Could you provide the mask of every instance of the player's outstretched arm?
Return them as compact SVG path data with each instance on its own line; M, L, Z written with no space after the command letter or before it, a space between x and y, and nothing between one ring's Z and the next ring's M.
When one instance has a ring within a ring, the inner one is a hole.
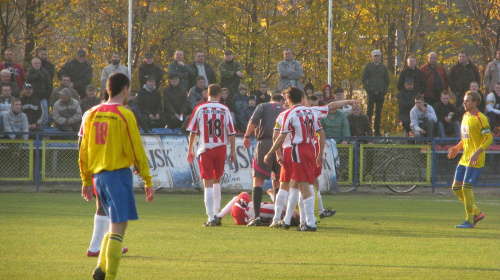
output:
M154 199L156 190L155 189L155 188L151 186L152 187L146 187L145 190L146 198L147 202L151 202Z
M353 105L360 104L363 102L359 100L344 100L342 101L335 101L328 104L330 110L337 109L339 109L346 105Z

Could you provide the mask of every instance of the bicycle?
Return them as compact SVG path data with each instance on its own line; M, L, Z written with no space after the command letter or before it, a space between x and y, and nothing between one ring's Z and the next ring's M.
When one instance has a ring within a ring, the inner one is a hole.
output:
M374 164L370 162L361 164L359 173L360 179L358 184L339 186L339 192L346 193L356 191L360 185L367 185L374 189L376 185L384 185L393 192L398 193L409 193L418 187L417 182L425 182L421 169L419 168L415 159L416 154L410 157L408 153L412 154L416 153L410 149L406 154L401 153L400 149L395 148L387 133L384 138L378 144L368 145L364 145L361 150L365 149L376 148L375 152L378 152L378 158L383 160ZM419 148L418 153L422 153Z

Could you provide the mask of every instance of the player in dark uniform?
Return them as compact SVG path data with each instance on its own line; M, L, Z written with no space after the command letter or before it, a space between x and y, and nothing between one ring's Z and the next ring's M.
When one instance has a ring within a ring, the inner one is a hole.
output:
M271 172L273 172L273 188L276 189L276 194L279 187L279 182L280 166L275 156L270 160L270 165L263 162L264 157L273 145L273 134L277 116L283 111L284 98L280 95L274 95L269 103L262 103L258 105L253 114L248 125L245 135L244 144L245 149L250 147L250 136L257 127L257 136L258 141L252 166L253 185L252 198L254 209L254 218L248 224L248 226L261 226L262 224L260 217L260 207L262 199L262 187L265 180L271 178Z

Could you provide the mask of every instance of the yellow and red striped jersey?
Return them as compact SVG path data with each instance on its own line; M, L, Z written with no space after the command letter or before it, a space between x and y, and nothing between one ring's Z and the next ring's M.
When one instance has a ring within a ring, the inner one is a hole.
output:
M90 109L86 115L80 133L82 139L80 149L80 155L79 162L81 175L84 186L88 186L92 185L92 174L97 174L104 170L111 171L123 168L129 168L132 164L136 167L146 184L146 188L152 186L152 178L150 174L148 160L142 142L135 118L132 112L119 104L114 104L104 103Z

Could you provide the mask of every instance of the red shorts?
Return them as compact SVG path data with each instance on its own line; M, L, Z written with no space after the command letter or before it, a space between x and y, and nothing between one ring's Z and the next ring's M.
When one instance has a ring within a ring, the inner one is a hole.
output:
M315 183L314 182L316 169L316 154L314 145L311 143L301 143L293 146L292 151L292 178L297 182L307 182L311 184Z
M198 161L200 169L201 177L202 179L211 180L209 179L219 178L223 175L225 162L226 158L226 146L220 146L210 149L206 149L206 151L200 155Z
M283 165L281 166L280 175L280 182L282 182L289 183L291 179L292 175L292 158L291 154L292 148L288 147L290 148L284 148L283 151L283 156L284 160L283 161Z
M315 178L319 177L321 175L322 171L322 165L318 166L316 166L315 174ZM316 142L315 147L316 154L316 158L317 158L319 151L319 142Z

